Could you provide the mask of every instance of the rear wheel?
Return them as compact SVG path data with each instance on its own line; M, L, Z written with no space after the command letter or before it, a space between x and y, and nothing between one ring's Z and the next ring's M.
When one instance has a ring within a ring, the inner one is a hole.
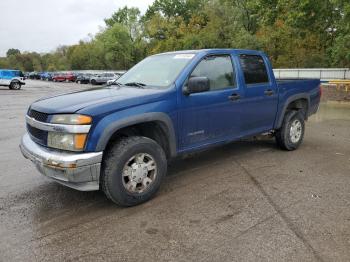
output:
M120 206L132 206L137 205L149 200L156 194L167 171L167 163L164 151L155 141L145 137L136 136L132 137L123 138L114 144L106 153L103 163L103 167L101 175L101 187L107 197Z
M285 114L282 126L276 133L276 142L282 149L291 151L296 149L299 147L303 140L305 130L305 126L303 114L301 112L292 110Z
M21 85L18 81L14 81L16 82L12 82L9 87L9 88L13 90L17 90L21 89Z

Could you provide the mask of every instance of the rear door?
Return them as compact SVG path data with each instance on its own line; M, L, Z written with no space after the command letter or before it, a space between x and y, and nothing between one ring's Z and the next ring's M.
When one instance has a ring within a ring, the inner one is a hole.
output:
M249 135L267 131L273 128L273 126L277 110L278 95L273 78L269 75L268 62L264 56L253 54L241 54L237 56L241 67L242 78L245 86L245 94L242 100L241 125L241 129L242 135L246 136Z
M230 54L221 54L219 55L209 55L202 59L193 70L189 77L199 76L207 77L210 82L210 89L209 91L187 95L182 94L181 101L181 115L180 144L181 150L199 147L221 141L226 140L239 135L240 102L239 98L241 94L236 81L236 71Z
M0 71L0 84L3 85L10 85L11 81L13 77L13 75L11 71L7 70L2 70L4 71Z

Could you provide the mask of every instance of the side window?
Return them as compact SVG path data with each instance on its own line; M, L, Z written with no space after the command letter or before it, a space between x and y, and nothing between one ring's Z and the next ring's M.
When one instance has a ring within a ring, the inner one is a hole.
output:
M235 86L235 76L231 59L230 55L221 55L217 56L209 56L203 59L197 66L192 73L190 77L198 77L200 76L209 78L210 84L210 90L217 90Z
M13 76L11 72L12 71L3 71L3 76L8 78Z
M262 57L258 55L240 55L239 60L240 60L240 64L244 74L245 81L246 85L251 84L268 83L269 81L268 75L267 71L266 66Z

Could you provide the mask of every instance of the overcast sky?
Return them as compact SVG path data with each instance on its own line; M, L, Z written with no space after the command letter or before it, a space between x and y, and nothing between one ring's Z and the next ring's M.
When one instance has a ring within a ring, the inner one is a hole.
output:
M5 56L8 48L16 48L22 51L50 52L60 45L70 45L76 43L81 39L87 39L89 33L93 34L98 32L100 26L104 25L103 19L108 17L120 7L127 5L130 7L138 7L143 14L154 0L0 0L0 56Z

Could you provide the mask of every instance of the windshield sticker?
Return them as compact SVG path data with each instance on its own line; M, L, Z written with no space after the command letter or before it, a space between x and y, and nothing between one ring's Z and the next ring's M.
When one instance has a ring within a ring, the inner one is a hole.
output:
M194 54L178 54L174 56L173 59L192 59L194 56Z

